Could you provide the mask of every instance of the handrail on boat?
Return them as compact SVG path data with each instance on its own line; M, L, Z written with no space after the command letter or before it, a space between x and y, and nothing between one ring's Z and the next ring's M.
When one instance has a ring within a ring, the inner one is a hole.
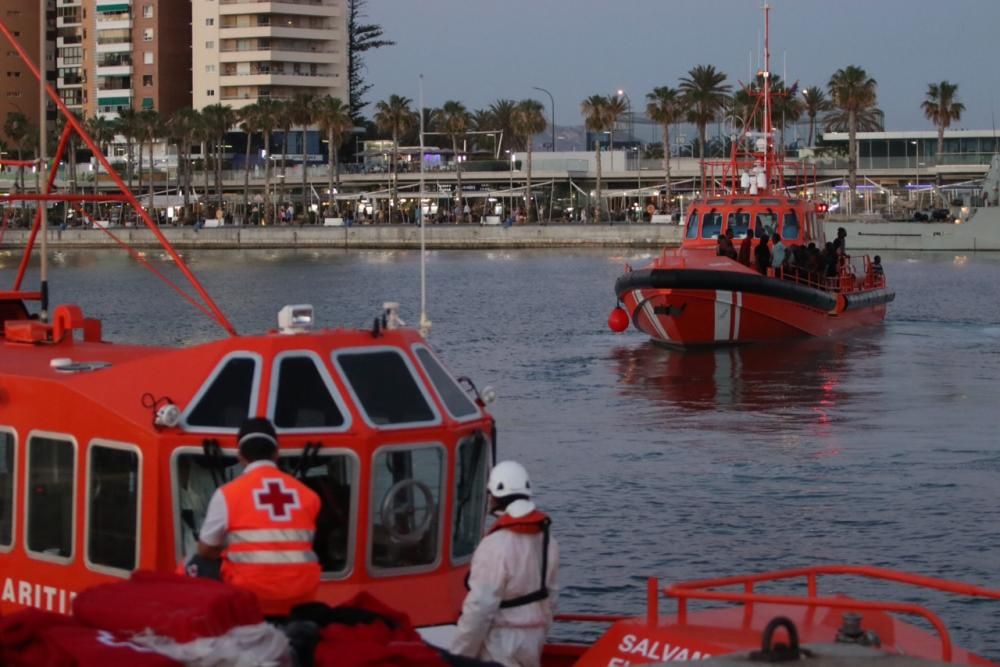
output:
M847 598L818 597L818 577L826 575L844 575L900 583L959 595L1000 600L1000 591L970 584L903 572L881 567L845 565L820 565L761 573L675 583L662 590L666 596L677 599L678 607L677 615L678 623L687 623L687 603L689 599L752 603L784 604L813 607L818 606L843 609L865 609L914 615L922 617L932 624L941 639L943 661L951 662L953 651L950 635L942 620L930 610L915 604ZM806 597L765 595L754 592L754 584L800 577L806 578L807 593ZM707 590L723 587L741 585L745 588L742 593Z

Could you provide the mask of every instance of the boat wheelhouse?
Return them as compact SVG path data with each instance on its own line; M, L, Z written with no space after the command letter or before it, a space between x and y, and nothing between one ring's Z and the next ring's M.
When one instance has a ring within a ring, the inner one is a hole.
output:
M464 577L486 517L485 481L493 456L494 424L474 392L454 379L425 340L414 330L390 329L281 332L235 337L182 349L107 344L100 339L98 326L71 307L56 307L52 328L31 319L5 322L0 383L4 388L0 425L0 560L4 578L0 607L4 613L24 605L65 612L74 594L85 587L130 575L136 569L173 571L194 551L201 522L214 489L239 474L234 437L243 419L260 414L272 420L280 436L280 466L316 491L323 504L313 545L324 571L318 599L335 604L363 590L408 613L419 625L452 623L465 595ZM27 324L47 334L27 342L20 335ZM285 503L278 489L268 502Z

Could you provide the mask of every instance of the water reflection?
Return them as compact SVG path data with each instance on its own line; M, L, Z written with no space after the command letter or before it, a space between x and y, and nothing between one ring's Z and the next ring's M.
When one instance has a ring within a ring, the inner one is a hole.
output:
M851 400L850 391L845 382L855 362L877 357L880 352L879 335L869 335L860 338L844 339L804 339L769 345L755 345L682 351L660 347L651 342L615 348L612 352L617 368L620 389L627 396L665 403L687 411L753 411L787 416L791 413L811 412L817 424L830 421L830 410ZM880 372L876 366L863 372Z

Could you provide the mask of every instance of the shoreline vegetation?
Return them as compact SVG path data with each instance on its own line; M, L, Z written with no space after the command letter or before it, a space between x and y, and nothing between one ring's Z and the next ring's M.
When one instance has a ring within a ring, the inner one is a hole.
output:
M630 248L657 249L679 245L682 228L675 224L611 224L589 225L571 224L523 225L511 227L492 225L428 225L425 232L426 249L598 248ZM160 227L163 234L178 249L385 249L420 249L420 226L418 225L355 225L350 227L294 226L228 226L196 230L191 227ZM50 229L48 241L50 249L119 248L118 243L102 229ZM108 231L124 242L137 249L159 249L160 245L148 229L133 227L112 227ZM23 249L29 237L30 230L7 230L0 249Z

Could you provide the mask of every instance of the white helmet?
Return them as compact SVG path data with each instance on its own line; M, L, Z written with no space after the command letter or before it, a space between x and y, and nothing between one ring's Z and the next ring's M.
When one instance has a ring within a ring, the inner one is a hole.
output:
M516 494L531 497L532 492L528 473L522 465L514 461L502 461L491 470L487 486L491 495L497 498L502 498Z

